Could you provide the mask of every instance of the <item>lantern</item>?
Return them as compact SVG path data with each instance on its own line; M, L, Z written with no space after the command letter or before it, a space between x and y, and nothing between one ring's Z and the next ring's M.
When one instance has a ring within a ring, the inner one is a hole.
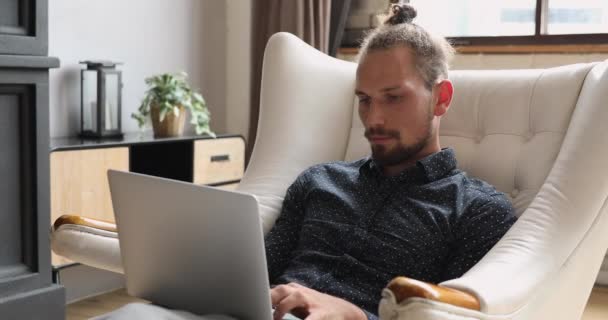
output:
M121 100L122 82L121 71L116 69L117 65L122 64L117 62L101 61L83 61L79 63L88 65L86 69L81 70L81 137L88 138L118 138L122 137L121 126Z

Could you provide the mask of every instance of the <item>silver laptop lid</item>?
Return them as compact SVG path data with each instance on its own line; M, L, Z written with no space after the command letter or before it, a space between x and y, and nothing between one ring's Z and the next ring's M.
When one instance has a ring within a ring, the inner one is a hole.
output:
M198 314L225 314L244 320L272 319L272 315L263 236L256 199L251 195L138 174L109 170L108 174L128 292L133 295L170 308L185 310Z

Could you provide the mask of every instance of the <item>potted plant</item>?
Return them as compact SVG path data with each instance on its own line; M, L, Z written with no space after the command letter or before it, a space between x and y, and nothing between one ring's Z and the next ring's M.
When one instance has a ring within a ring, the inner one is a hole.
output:
M191 113L191 123L195 126L196 134L207 134L215 137L209 126L210 118L210 114L206 106L204 99L201 94L193 91L187 82L187 74L182 72L177 74L162 74L150 77L145 79L148 89L137 112L132 114L132 118L137 120L140 128L144 126L151 115L154 134L155 137L171 137L183 135L184 126L186 117L186 109Z

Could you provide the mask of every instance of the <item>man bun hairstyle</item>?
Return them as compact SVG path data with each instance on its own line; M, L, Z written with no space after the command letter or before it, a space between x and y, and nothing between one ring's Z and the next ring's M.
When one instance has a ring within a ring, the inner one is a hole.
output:
M453 56L454 50L445 38L431 34L423 28L412 22L417 15L417 10L409 4L401 3L390 5L390 14L384 23L367 34L360 47L358 60L361 61L368 52L379 50L385 50L398 47L407 47L411 49L414 55L415 64L417 69L424 80L427 89L432 90L435 83L439 80L448 78L449 63Z
M407 4L394 4L390 6L391 14L388 19L383 23L386 25L396 25L404 23L412 23L413 19L417 16L417 10L413 7Z

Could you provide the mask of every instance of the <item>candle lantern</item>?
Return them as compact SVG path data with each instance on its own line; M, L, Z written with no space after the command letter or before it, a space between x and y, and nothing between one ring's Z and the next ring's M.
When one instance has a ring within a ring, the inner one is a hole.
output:
M116 69L116 66L122 64L117 62L101 61L82 61L81 64L86 64L87 68L81 71L81 137L88 138L118 138L122 137L121 126L121 118L122 82L121 71Z

